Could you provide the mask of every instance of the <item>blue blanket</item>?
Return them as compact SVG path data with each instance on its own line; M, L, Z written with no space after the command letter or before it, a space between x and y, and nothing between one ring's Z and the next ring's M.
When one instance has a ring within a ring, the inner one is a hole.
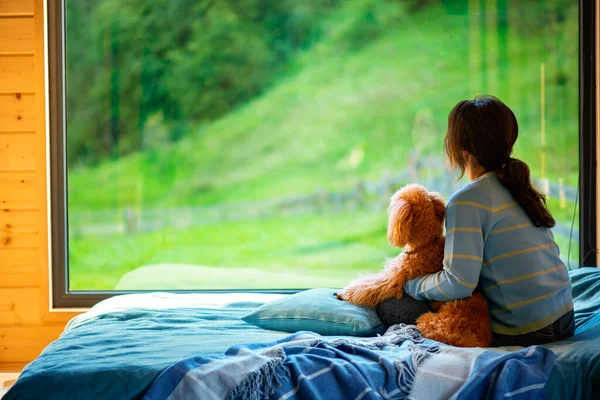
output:
M268 343L288 337L287 333L263 330L242 321L241 317L266 302L273 300L275 295L189 294L142 293L114 297L97 304L88 312L76 318L58 340L49 345L38 358L26 366L18 380L2 400L46 399L50 400L89 399L139 399L165 369L181 360L193 357L222 354L231 346L249 343ZM546 346L555 353L557 358L544 391L549 399L596 399L600 390L600 268L581 268L570 273L572 281L575 306L576 333L573 338ZM505 350L522 350L520 347ZM327 337L328 341L340 339ZM440 360L442 356L436 355L435 359ZM486 356L478 358L481 363ZM402 347L399 351L408 351Z
M410 395L410 399L473 399L478 398L501 399L533 399L545 397L543 392L555 359L554 353L543 347L534 346L514 352L480 349L461 349L425 341L414 326L398 325L392 327L381 338L329 340L311 332L301 332L275 342L232 347L224 355L197 357L184 360L165 370L156 380L144 396L144 400L176 399L252 399L405 399Z

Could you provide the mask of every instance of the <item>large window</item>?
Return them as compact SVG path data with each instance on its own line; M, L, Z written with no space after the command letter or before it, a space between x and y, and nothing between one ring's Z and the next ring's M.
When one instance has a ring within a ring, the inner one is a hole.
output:
M498 96L515 111L521 128L514 155L529 163L537 186L545 192L557 224L554 233L565 262L573 269L580 265L581 240L596 240L593 230L581 230L578 203L585 200L589 216L594 186L577 187L583 170L589 176L594 153L580 155L580 137L593 147L590 124L582 126L593 114L581 82L592 74L580 65L580 49L585 45L582 6L571 0L308 0L304 1L212 0L69 0L51 11L51 87L53 176L55 298L67 299L92 292L144 290L252 290L339 287L360 274L379 270L385 258L398 253L386 239L386 209L391 193L408 182L419 182L446 197L463 184L446 166L442 148L448 112L457 101L485 93Z

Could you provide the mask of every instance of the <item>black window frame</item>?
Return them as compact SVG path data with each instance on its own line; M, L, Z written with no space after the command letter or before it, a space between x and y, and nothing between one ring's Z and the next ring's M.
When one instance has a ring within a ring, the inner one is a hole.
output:
M51 288L53 308L89 307L104 299L121 294L147 292L151 291L69 291L68 286L68 227L67 196L66 138L65 123L66 119L65 94L65 40L64 0L48 0L48 59L49 127L51 246ZM597 266L596 208L596 136L597 132L596 97L596 72L597 64L596 43L596 0L579 0L579 68L580 72L579 99L580 177L579 181L580 241L580 265ZM217 290L187 291L167 290L176 293L205 292L218 293L228 292L294 293L299 290Z

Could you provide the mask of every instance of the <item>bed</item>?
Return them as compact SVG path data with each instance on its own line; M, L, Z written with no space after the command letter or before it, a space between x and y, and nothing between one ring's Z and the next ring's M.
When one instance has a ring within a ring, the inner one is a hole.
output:
M289 337L289 333L265 330L242 322L241 317L257 307L282 295L268 294L187 294L148 293L118 296L104 301L69 322L60 338L49 345L34 361L27 365L4 399L140 399L156 379L165 369L181 360L201 355L220 354L235 344L270 342ZM575 305L576 333L572 339L546 346L557 355L544 390L549 399L597 399L600 389L600 268L581 268L571 272Z

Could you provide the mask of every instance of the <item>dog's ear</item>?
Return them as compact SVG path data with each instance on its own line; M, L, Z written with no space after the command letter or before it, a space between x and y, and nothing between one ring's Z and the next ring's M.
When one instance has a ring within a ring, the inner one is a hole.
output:
M444 201L442 197L439 193L434 192L430 192L429 195L434 207L435 214L437 218L440 222L443 222L445 217L445 205Z
M388 231L387 234L390 244L397 247L403 247L408 243L411 233L413 219L413 215L411 203L394 195L390 204L389 211Z

